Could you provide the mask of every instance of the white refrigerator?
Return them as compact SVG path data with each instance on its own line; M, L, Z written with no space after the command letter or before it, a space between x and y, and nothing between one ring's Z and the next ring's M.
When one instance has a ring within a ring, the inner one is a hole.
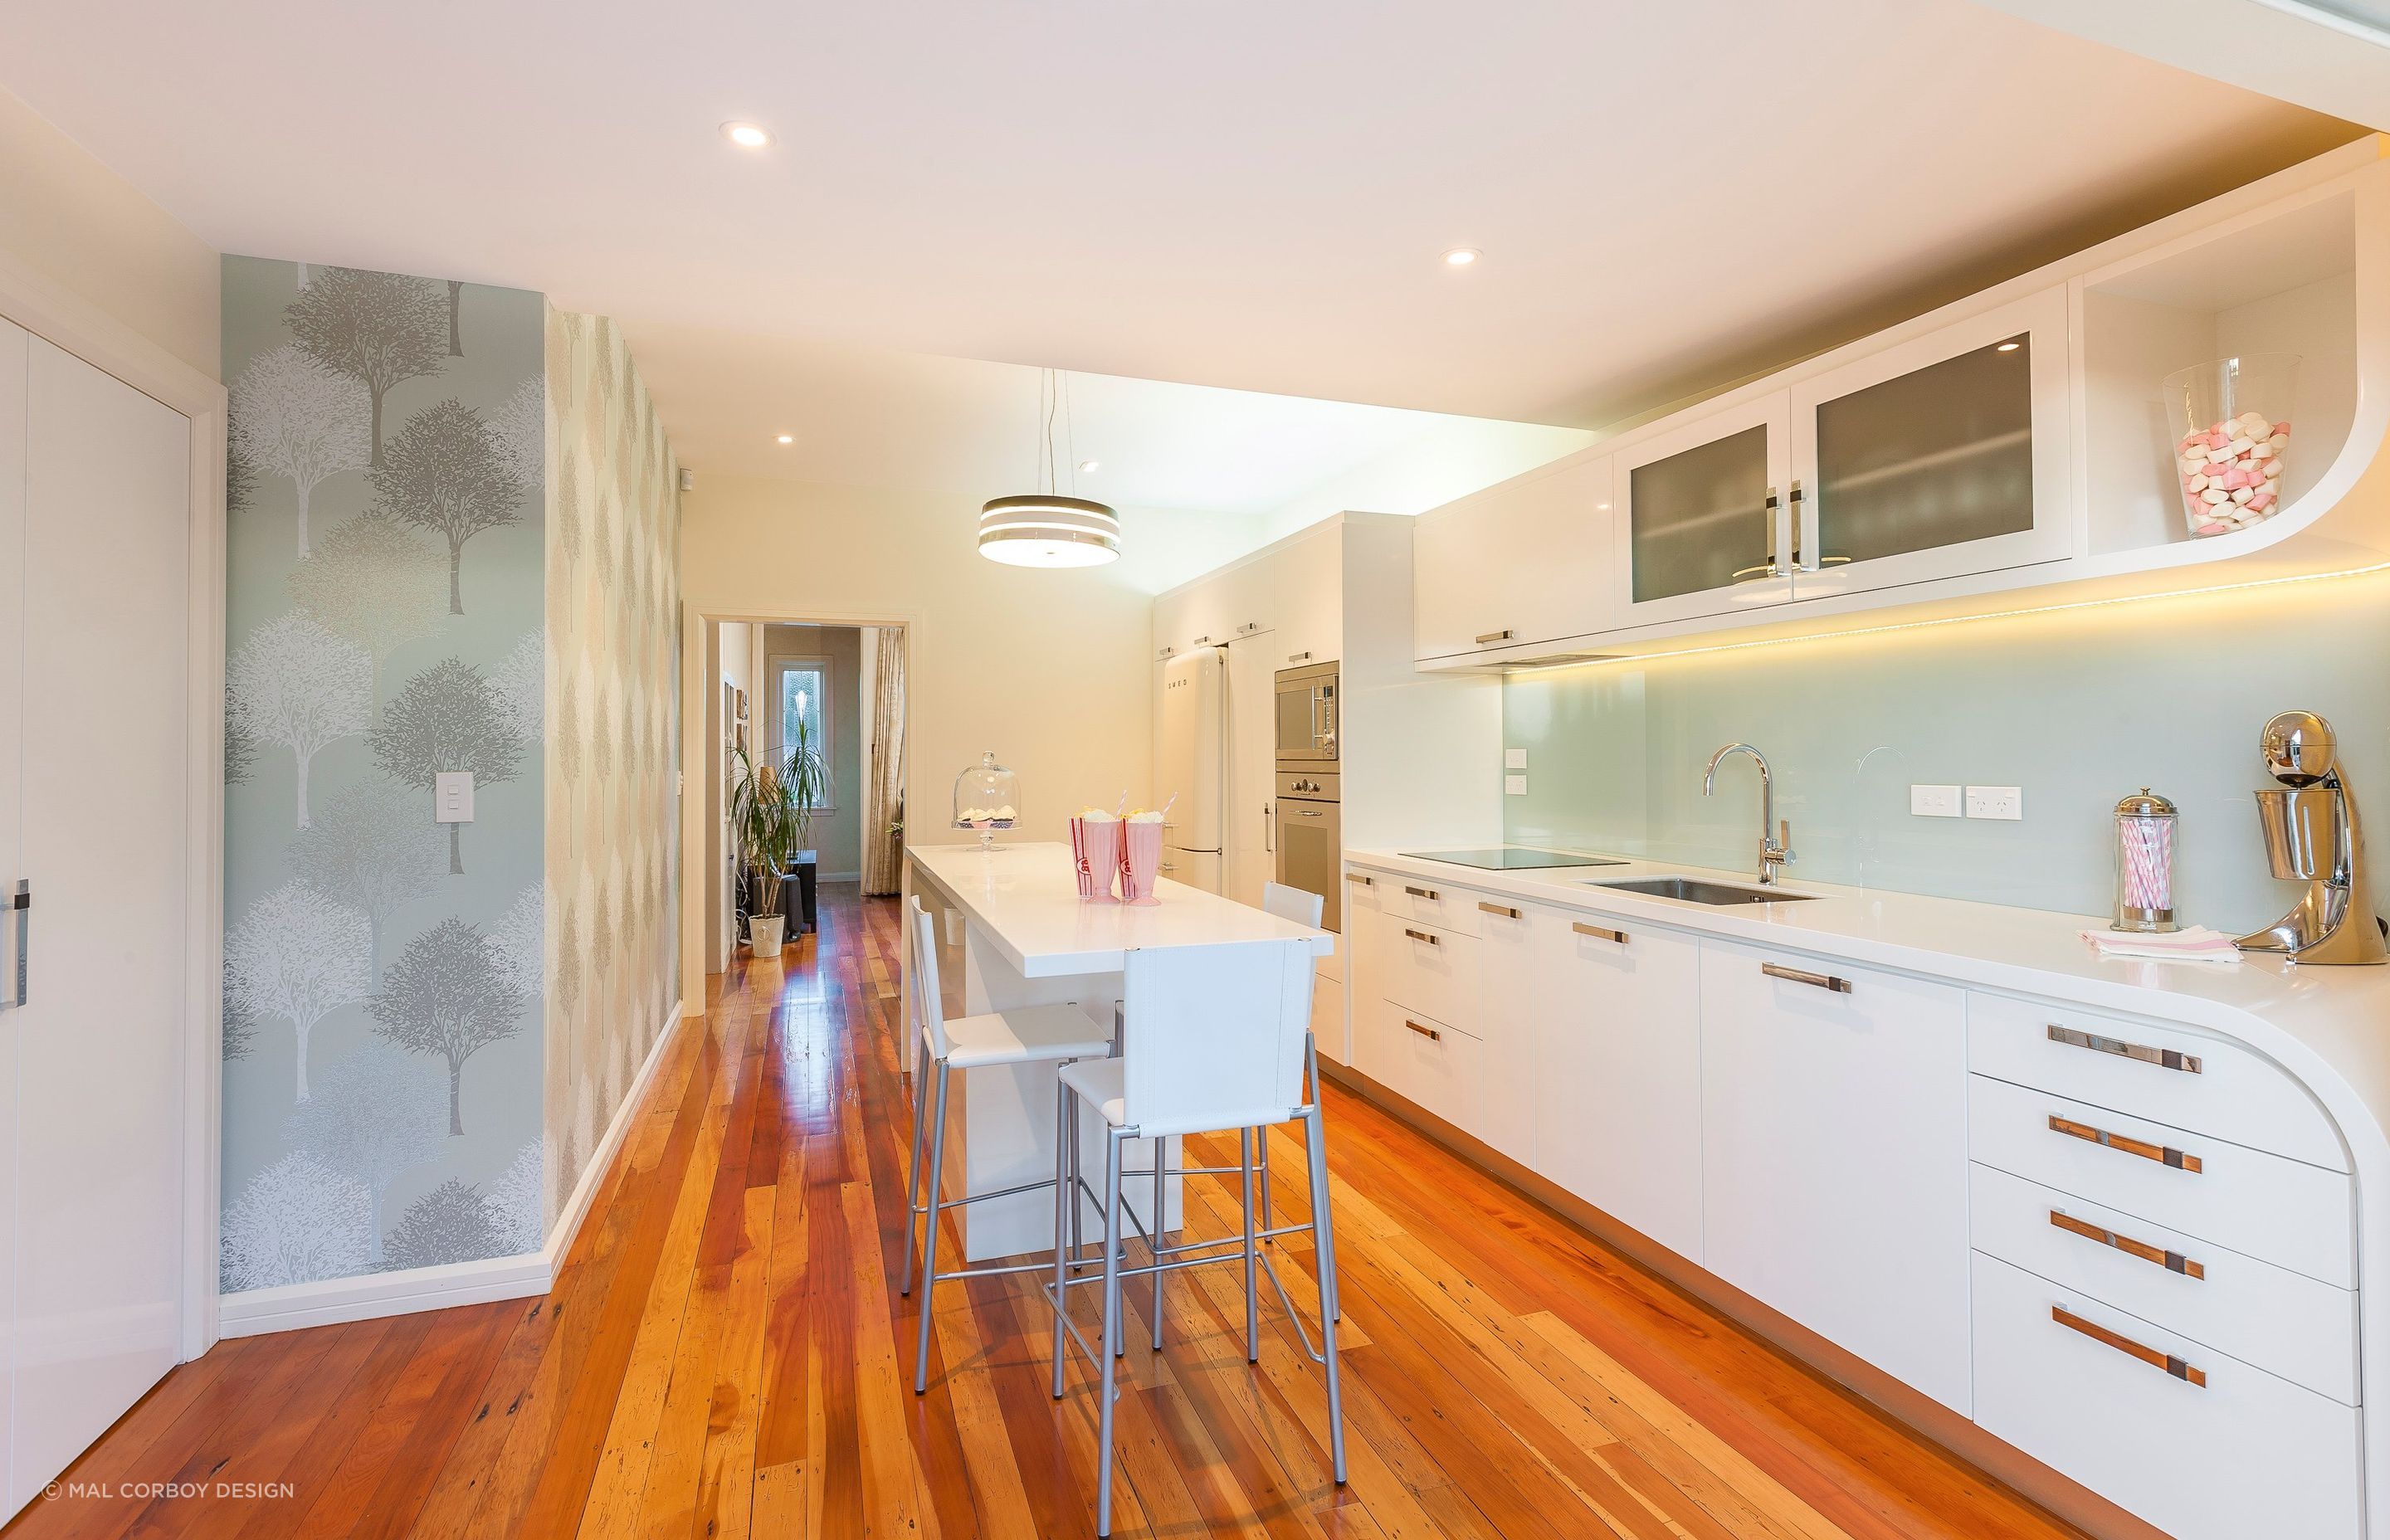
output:
M1176 798L1164 828L1163 875L1217 894L1223 888L1227 813L1228 738L1226 654L1221 648L1205 647L1169 661L1163 668L1160 748L1155 790L1157 798Z

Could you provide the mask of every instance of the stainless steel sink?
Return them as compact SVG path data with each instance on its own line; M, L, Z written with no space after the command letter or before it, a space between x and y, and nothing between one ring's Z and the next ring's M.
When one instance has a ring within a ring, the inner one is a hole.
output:
M1805 900L1817 895L1759 887L1748 887L1684 877L1664 877L1646 879L1588 881L1587 885L1715 906L1767 904Z

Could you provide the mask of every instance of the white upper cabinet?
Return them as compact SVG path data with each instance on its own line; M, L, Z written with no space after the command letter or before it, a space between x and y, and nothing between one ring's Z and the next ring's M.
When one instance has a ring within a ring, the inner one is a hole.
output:
M1193 635L1193 589L1180 589L1156 597L1152 613L1153 642L1157 659L1166 659L1187 648Z
M1608 455L1579 455L1548 466L1420 517L1413 532L1415 652L1421 659L1456 656L1598 630L1613 619L1605 580L1611 559L1612 463Z
M1789 494L1794 597L1805 598L2016 567L2073 554L2067 297L2061 286L2003 305L1804 379L1792 388L1792 475Z
M1279 669L1341 661L1343 532L1334 525L1287 545L1271 555L1276 618L1275 635L1268 648Z
M1621 599L1624 623L1631 625L1717 615L1781 604L1792 599L1791 532L1784 497L1791 477L1791 406L1787 392L1776 390L1640 434L1615 453L1618 509L1613 584Z

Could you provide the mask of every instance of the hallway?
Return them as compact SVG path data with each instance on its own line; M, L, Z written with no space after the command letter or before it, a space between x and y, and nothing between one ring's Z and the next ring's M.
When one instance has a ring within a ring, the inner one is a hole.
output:
M225 1342L170 1376L60 1480L120 1494L37 1500L8 1536L526 1534L1076 1536L1092 1534L1094 1405L1079 1361L1068 1401L1047 1397L1045 1323L1032 1283L1009 1277L940 1291L939 1362L926 1400L909 1392L911 1303L893 1291L903 1221L906 1089L896 1066L895 904L826 887L820 929L777 967L735 966L702 1030L682 1030L552 1296ZM1169 1348L1156 1358L1129 1329L1117 1534L1133 1534L1827 1540L2072 1534L1332 1086L1329 1105L1343 1252L1351 1484L1340 1493L1326 1479L1321 1387L1276 1308L1260 1373L1243 1363L1240 1299L1233 1268L1175 1277ZM1234 1227L1233 1187L1190 1181L1189 1206L1209 1233ZM1303 1208L1302 1162L1291 1140L1279 1148L1280 1223ZM129 1482L202 1482L196 1495L122 1495ZM1234 1147L1197 1143L1190 1155L1217 1164ZM259 1483L260 1495L215 1495L218 1483Z

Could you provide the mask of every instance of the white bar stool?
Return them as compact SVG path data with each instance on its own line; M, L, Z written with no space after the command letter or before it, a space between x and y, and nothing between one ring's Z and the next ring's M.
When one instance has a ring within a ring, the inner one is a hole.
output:
M1325 1142L1317 1100L1304 1098L1305 1052L1314 972L1308 940L1134 950L1126 956L1124 1057L1085 1058L1059 1072L1056 1199L1057 1249L1046 1293L1054 1311L1052 1394L1065 1394L1065 1336L1098 1365L1100 1376L1098 1534L1110 1534L1117 1357L1123 1353L1122 1279L1148 1273L1155 1278L1157 1340L1161 1277L1168 1271L1240 1258L1245 1270L1248 1362L1260 1357L1257 1240L1253 1143L1256 1131L1291 1121L1305 1124L1312 1198L1310 1224L1314 1242L1323 1344L1316 1350L1295 1316L1307 1353L1325 1368L1333 1477L1340 1486L1347 1478L1335 1317L1335 1260ZM1151 1261L1142 1267L1124 1267L1123 1149L1131 1138L1162 1141L1177 1135L1238 1128L1243 1143L1242 1235L1161 1247L1153 1237ZM1102 1345L1091 1347L1067 1315L1068 1290L1097 1277L1072 1277L1078 1247L1062 1243L1082 1192L1103 1208ZM1090 1190L1076 1171L1078 1113L1083 1104L1103 1121L1106 1167L1101 1193ZM1182 1254L1231 1245L1239 1250L1207 1257Z
M941 1200L950 1072L1098 1058L1110 1052L1111 1037L1074 1005L1034 1007L947 1020L944 1013L934 923L917 895L909 899L914 1007L922 1028L916 1079L911 1174L908 1193L908 1235L900 1293L909 1295L914 1274L914 1221L928 1216L920 1266L926 1290L919 1307L915 1392L926 1393L935 1285L962 1277L1044 1270L1045 1263L936 1271L939 1217L945 1210L1040 1188L1050 1184L1038 1180L990 1192ZM924 1131L930 1131L929 1198L921 1202ZM931 1105L930 1071L935 1066L934 1110Z

